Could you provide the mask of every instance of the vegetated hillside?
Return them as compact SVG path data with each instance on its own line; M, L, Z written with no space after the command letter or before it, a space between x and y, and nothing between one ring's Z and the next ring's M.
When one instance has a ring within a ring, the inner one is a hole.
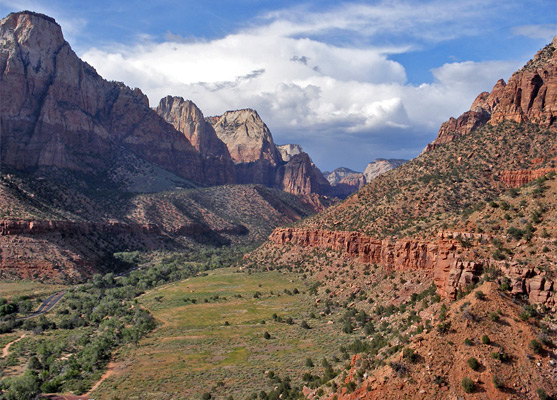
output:
M510 122L505 122L495 126L487 125L455 141L425 153L403 165L378 177L344 202L303 222L304 226L327 230L358 231L379 238L395 235L400 237L418 234L427 235L437 231L445 223L448 215L457 215L469 208L492 199L510 187L500 177L506 171L526 170L555 167L555 158L557 154L556 132L528 123L518 124Z
M518 71L501 93L513 94L525 82L522 77L539 69L550 69L543 80L522 91L532 109L513 108L503 99L482 122L463 133L438 142L412 161L375 179L347 200L291 227L275 230L269 241L244 260L246 267L256 269L285 269L295 271L319 282L315 302L323 307L323 315L345 311L342 327L356 336L344 358L354 355L333 379L326 372L309 381L305 393L308 397L334 399L510 398L535 399L557 395L555 348L557 332L556 308L557 254L557 183L556 179L557 135L551 115L556 105L553 95L554 52L552 48L537 54L534 67ZM539 95L548 101L545 105L539 101Z
M12 171L1 175L0 198L2 207L0 244L2 255L0 271L3 278L23 277L32 279L79 280L96 272L105 272L126 267L113 258L113 253L137 251L150 253L162 251L183 251L201 246L217 247L226 246L250 246L263 240L275 227L288 224L310 215L323 207L317 196L297 197L279 190L255 185L229 185L206 188L177 189L153 193L133 193L113 184L105 175L82 174L60 169L47 169L28 174ZM189 183L176 178L173 185ZM147 176L146 181L154 176Z

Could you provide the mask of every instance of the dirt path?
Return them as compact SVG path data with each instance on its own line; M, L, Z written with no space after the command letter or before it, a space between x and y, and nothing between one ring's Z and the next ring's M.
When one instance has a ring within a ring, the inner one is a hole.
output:
M101 377L93 386L84 396L90 396L92 392L96 390L104 380L105 380L109 377L114 374L116 368L119 364L115 362L111 361L110 361L107 367L106 371Z
M27 334L22 334L20 337L7 344L3 349L2 352L2 356L3 358L7 357L9 353L9 349L11 346L13 344L19 341L25 337L26 335Z

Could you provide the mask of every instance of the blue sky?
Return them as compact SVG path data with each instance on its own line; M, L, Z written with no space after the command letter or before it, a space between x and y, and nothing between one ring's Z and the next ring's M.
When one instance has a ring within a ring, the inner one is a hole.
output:
M277 143L300 143L322 170L343 166L362 171L374 158L409 158L417 156L423 147L436 136L440 123L467 110L478 93L491 89L499 77L506 80L557 33L557 2L536 0L398 1L270 1L265 0L203 1L153 0L145 1L0 0L1 16L24 9L42 12L56 18L73 49L106 79L124 81L128 86L141 88L148 96L153 107L168 93L193 100L206 115L216 115L230 109L255 108L271 130Z

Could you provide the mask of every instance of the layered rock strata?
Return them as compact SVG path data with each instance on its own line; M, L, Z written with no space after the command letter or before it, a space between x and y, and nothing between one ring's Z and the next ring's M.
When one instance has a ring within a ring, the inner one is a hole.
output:
M390 239L381 240L375 239L358 232L330 231L295 228L277 228L269 237L270 242L283 246L288 244L303 247L316 247L338 251L361 262L380 264L389 269L396 270L423 270L431 273L439 294L450 299L455 299L458 292L477 282L484 268L496 262L489 260L467 260L460 241L472 239L483 241L489 239L483 234L478 234L455 232L440 232L436 240L428 241L409 239L394 240ZM513 286L514 293L528 295L531 302L554 305L556 300L552 281L531 268L508 274L512 277L516 276Z
M87 173L109 168L111 156L118 149L125 149L184 178L199 182L216 184L221 182L219 176L213 176L214 165L205 165L199 154L184 135L178 132L151 109L146 96L138 89L131 89L121 83L105 81L92 67L78 58L63 37L61 27L51 18L31 12L11 13L0 22L0 134L2 143L0 156L3 165L19 169L27 169L44 166L70 169Z
M528 170L506 171L500 171L499 176L500 180L509 186L514 188L519 187L553 172L557 172L557 168L543 168L535 170Z
M557 54L555 50L557 46L557 35L550 44L540 51L520 70L514 73L506 84L502 79L497 82L490 93L484 92L477 96L469 110L457 118L453 118L442 124L436 139L425 148L426 152L465 135L488 123L495 125L507 120L519 123L526 122L531 122L546 128L555 128L557 115Z

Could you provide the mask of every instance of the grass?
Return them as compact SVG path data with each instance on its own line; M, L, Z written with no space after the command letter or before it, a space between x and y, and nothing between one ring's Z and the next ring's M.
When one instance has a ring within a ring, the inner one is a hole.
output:
M46 284L38 282L28 281L21 280L23 281L0 281L0 296L9 299L16 296L45 297L68 287L64 285Z
M322 374L320 365L309 369L305 364L308 357L314 360L331 359L340 345L344 345L354 337L338 333L340 329L323 318L309 319L309 314L314 311L310 296L306 293L309 285L293 274L284 274L276 271L248 274L227 268L213 271L207 275L164 286L148 293L140 298L141 306L148 308L161 323L160 327L136 347L128 347L121 350L117 358L121 362L119 371L104 382L94 394L97 399L110 399L115 395L126 399L177 398L197 398L202 393L211 391L216 398L232 395L236 398L243 398L262 389L268 390L274 386L265 376L265 371L272 371L281 376L291 375L295 383L306 371ZM273 313L285 319L293 317L293 325L274 321ZM302 293L295 295L284 294L284 289L292 290L298 288ZM304 329L301 325L302 320L309 320L312 329ZM263 338L266 331L272 335L270 339ZM257 298L253 298L256 292L262 294ZM197 300L193 305L191 299Z

